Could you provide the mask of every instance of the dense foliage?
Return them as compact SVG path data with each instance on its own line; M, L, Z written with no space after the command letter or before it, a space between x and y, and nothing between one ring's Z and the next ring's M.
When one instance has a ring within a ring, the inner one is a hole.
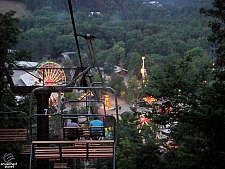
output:
M159 7L153 5L145 4L141 1L135 0L121 2L116 0L112 1L103 0L105 1L77 1L73 2L73 8L77 32L82 35L89 33L93 34L97 37L93 41L94 48L97 59L101 66L106 65L115 65L123 62L123 67L134 72L139 78L141 63L141 57L145 55L150 55L146 59L146 67L151 67L153 63L156 64L164 63L168 60L175 60L184 56L185 52L196 47L202 48L208 54L210 51L209 45L206 40L209 30L207 26L207 18L199 14L199 8L209 6L211 1L198 1L194 0L190 1L173 0L173 1L166 0L158 1L163 5ZM44 57L52 60L56 60L61 57L61 52L76 51L76 48L68 6L67 2L61 0L55 1L25 1L19 1L26 4L28 9L32 11L32 15L23 17L20 23L20 27L27 39L23 40L19 43L20 47L32 52L33 60L39 60ZM81 48L82 58L85 59L88 50L85 39L79 38L79 43ZM79 66L78 56L75 54L75 62ZM100 14L94 13L99 11ZM91 12L94 12L92 16Z
M6 77L6 75L4 70L10 68L14 66L13 64L16 60L20 60L20 59L24 60L28 59L28 55L25 51L18 49L16 51L12 50L18 42L18 37L21 32L18 27L18 19L14 18L15 12L9 12L5 14L0 14L0 38L1 36L0 45L0 61L1 59L0 66L0 124L2 129L3 127L8 128L27 128L28 117L26 113L28 112L27 105L28 102L25 103L25 99L17 102L16 98L12 94L9 88L9 81ZM14 157L18 163L16 167L21 168L28 168L28 164L27 162L29 158L21 155L21 151L22 143L17 143L1 142L0 157L2 160L6 153L13 153ZM13 111L24 111L24 113L13 113L9 114L4 112L10 112Z
M216 43L217 48L213 56L215 63L210 62L206 62L206 57L199 49L191 50L185 53L184 58L167 64L160 68L158 72L152 72L146 84L146 93L158 98L163 98L164 100L162 105L156 104L152 106L156 109L152 109L155 110L160 107L161 112L157 111L152 111L155 115L153 119L156 124L172 124L176 121L178 124L170 128L171 131L169 135L178 146L177 151L170 151L163 155L160 164L163 164L162 168L180 169L199 168L209 169L212 168L217 169L224 168L224 140L225 138L224 133L225 129L224 92L225 87L224 84L224 30L225 23L224 16L224 9L225 3L221 0L214 0L214 8L208 10L203 8L201 10L202 13L215 18L214 21L210 21L209 24L213 34L209 36L208 40L212 43Z

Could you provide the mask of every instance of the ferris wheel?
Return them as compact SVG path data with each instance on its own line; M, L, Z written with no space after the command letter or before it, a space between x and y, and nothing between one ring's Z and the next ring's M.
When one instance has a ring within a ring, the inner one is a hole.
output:
M52 62L44 62L38 67L34 74L39 77L42 81L43 86L51 86L63 84L66 82L66 77L64 72L62 68L58 63Z
M34 85L52 86L65 84L66 80L66 77L63 68L58 63L52 62L45 62L39 65L37 69L34 73L34 74L42 80L38 82L36 80L36 84ZM50 100L53 105L54 105L58 104L57 100L58 94L56 93L52 93L50 97Z

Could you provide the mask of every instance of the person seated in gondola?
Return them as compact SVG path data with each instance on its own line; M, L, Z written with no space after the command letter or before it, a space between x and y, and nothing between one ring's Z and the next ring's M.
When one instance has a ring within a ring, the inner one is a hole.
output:
M91 137L93 140L97 140L101 138L102 135L103 137L103 127L102 129L103 125L103 122L96 117L93 118L95 119L91 121L89 125L90 127L94 127L95 128L91 128ZM102 128L97 128L99 126Z
M80 127L79 123L78 125L78 120L75 118L71 118L71 120L70 118L66 124L67 127Z
M64 129L66 130L65 133L65 137L69 139L67 140L74 140L78 139L79 140L83 135L83 129L81 127L78 123L78 122L77 118L72 118L66 123L66 127L72 127L70 128ZM73 127L75 128L72 128Z

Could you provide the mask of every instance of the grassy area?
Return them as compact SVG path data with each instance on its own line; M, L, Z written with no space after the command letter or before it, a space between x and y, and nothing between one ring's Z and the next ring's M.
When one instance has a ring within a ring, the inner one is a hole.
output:
M23 17L24 16L30 15L30 12L26 9L26 5L25 4L11 1L4 1L4 0L2 1L0 0L0 13L4 13L3 14L12 10L16 11L16 15L15 16L19 18Z

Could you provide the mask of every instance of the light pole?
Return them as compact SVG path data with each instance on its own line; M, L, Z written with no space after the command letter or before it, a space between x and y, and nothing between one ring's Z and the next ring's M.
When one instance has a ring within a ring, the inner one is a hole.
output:
M145 75L146 69L145 71L144 63L145 57L142 57L142 62L143 60L142 65L141 71L142 77L142 82L144 82Z

